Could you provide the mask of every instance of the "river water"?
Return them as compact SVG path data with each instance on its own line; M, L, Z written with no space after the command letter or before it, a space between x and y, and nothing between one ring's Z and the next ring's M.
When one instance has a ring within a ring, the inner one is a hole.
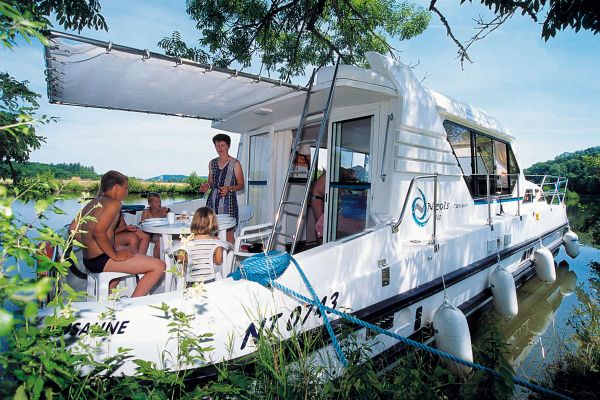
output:
M572 229L579 235L581 244L580 253L576 259L569 258L562 246L555 259L557 271L557 280L552 284L542 282L535 276L517 289L519 308L517 317L507 320L501 320L500 334L504 342L508 344L508 353L505 357L515 370L516 375L543 380L545 370L559 355L569 351L574 345L569 341L574 329L568 322L573 310L580 305L574 290L578 284L588 293L592 290L589 280L593 275L588 264L592 261L600 262L600 243L593 243L590 233L578 231L580 227L585 226L587 217L600 212L600 198L588 198L567 206L567 211ZM471 326L475 342L485 328L476 323ZM517 392L517 397L527 397L528 391ZM498 317L494 311L488 311Z
M556 355L567 350L570 345L568 339L572 333L572 327L567 323L573 308L579 305L577 297L574 292L575 285L582 285L585 291L590 291L589 280L591 276L589 265L590 260L600 262L600 245L592 243L590 235L576 231L578 227L585 226L587 217L600 211L600 198L581 199L579 203L568 205L567 210L572 227L578 234L582 243L580 255L575 259L568 257L562 247L555 259L557 266L557 281L552 284L543 283L536 276L518 288L519 314L513 319L502 322L501 336L509 344L509 352L506 357L519 376L541 379L545 367L555 359ZM57 230L67 225L82 206L76 199L61 199L54 204L64 211L66 215L49 214L45 224ZM35 221L36 215L32 203L25 204L16 202L12 207L23 222ZM139 195L131 195L122 203L127 204L146 204L146 200ZM169 198L162 197L163 206L189 199L184 197ZM478 336L477 331L482 328L474 324L474 340Z

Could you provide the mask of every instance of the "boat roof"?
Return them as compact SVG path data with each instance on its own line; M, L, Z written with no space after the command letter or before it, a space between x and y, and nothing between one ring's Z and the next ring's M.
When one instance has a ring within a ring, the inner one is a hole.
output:
M308 88L234 70L221 68L188 60L60 32L51 31L49 35L50 45L46 49L48 95L50 103L159 114L212 120L214 128L240 133L255 131L264 127L286 128L285 123L300 117ZM341 64L336 79L335 107L340 108L385 101L397 98L398 81L404 78L391 71L379 71ZM427 88L435 103L438 113L447 118L508 141L515 140L498 120L481 110ZM320 69L312 90L309 114L316 114L324 108L333 76L334 66Z
M48 96L51 103L169 115L218 121L247 108L298 93L306 93L306 88L259 76L151 52L59 32L51 31L49 36L50 46L46 47L46 57Z
M336 79L334 102L336 108L340 108L386 101L397 97L397 92L392 82L384 76L374 71L350 65L340 65ZM273 99L258 105L253 106L231 115L224 120L213 122L212 126L218 129L241 133L253 131L269 126L286 127L288 121L299 118L304 105L306 96L304 92L298 92L283 99ZM308 114L315 114L324 109L331 84L335 67L327 67L319 70L312 91Z
M430 89L426 89L432 96L438 109L438 112L449 119L475 129L482 130L499 138L511 142L515 139L506 127L495 118L483 111L466 103L453 99L443 94Z

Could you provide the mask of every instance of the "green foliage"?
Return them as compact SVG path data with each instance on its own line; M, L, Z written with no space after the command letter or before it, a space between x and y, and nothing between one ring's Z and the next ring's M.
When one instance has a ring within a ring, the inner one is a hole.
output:
M508 351L508 345L504 342L500 333L500 322L494 314L488 312L479 323L484 327L482 335L474 345L474 362L485 366L499 372L503 379L498 378L482 371L474 371L473 375L463 388L464 398L469 399L494 398L495 399L511 399L514 393L514 384L512 377L515 373L512 367L506 360L504 356Z
M430 15L425 9L402 1L376 0L367 1L361 0L295 0L284 2L257 0L234 1L226 0L211 1L203 0L188 0L187 11L202 34L198 48L188 46L181 39L180 34L176 32L160 41L158 45L170 55L187 58L204 63L209 63L228 68L235 60L243 67L247 67L258 58L267 72L278 72L281 80L289 81L294 75L303 75L307 66L322 66L333 63L338 55L345 64L366 65L365 52L372 51L397 55L397 51L388 43L391 38L405 40L422 33L428 26Z
M600 146L598 146L571 153L564 153L558 156L553 160L537 163L526 169L524 174L533 175L555 175L564 176L569 179L569 188L579 194L583 194L596 195L600 194Z
M16 40L18 36L23 37L30 44L32 39L36 39L45 45L48 43L47 39L42 35L41 31L49 26L49 20L40 16L36 17L33 10L20 7L21 2L9 1L0 1L0 41L4 47L11 49L16 45Z
M33 177L46 174L51 173L54 178L59 179L69 179L73 177L78 177L82 179L98 179L101 177L95 171L93 167L84 166L79 163L67 163L51 164L32 162L22 162L14 165L14 169L19 177Z
M194 170L185 181L187 184L188 188L188 192L191 193L197 194L200 190L200 186L207 181L207 177L200 177Z
M52 14L63 29L80 31L85 28L100 30L109 30L104 17L100 14L101 10L100 2L96 0L3 0L0 4L2 12L0 16L0 37L6 34L7 38L11 40L13 45L17 34L22 36L30 42L29 38L36 38L46 45L47 41L41 34L42 30L51 26L48 17ZM21 24L14 26L15 18ZM22 26L28 29L16 29ZM5 10L10 11L5 14Z
M53 120L44 116L38 119L33 115L39 106L37 100L40 96L27 88L27 81L21 82L15 80L6 73L0 73L0 94L2 98L0 102L0 178L12 178L15 183L18 179L18 175L12 163L21 163L27 161L31 151L40 147L45 138L36 134L34 123L39 122L44 123Z
M600 32L600 9L596 1L592 0L478 0L480 3L486 6L495 13L499 15L505 15L517 12L530 17L533 21L537 22L541 19L543 19L541 36L546 40L555 36L557 32L569 28L573 28L577 33L580 29L589 30L595 34ZM461 4L467 1L461 0ZM468 0L470 3L474 0ZM541 14L545 15L540 18Z

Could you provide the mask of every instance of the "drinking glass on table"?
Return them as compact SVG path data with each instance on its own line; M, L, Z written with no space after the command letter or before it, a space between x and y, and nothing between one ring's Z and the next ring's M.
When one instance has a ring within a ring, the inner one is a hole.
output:
M183 210L181 213L181 218L180 218L182 223L187 224L189 223L189 215L187 210Z

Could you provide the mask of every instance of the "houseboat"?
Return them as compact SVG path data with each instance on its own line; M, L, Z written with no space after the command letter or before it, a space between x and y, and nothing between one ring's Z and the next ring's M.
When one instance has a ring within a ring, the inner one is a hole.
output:
M565 241L575 256L576 237L570 232L564 199L567 180L557 177L524 177L513 136L497 119L470 105L424 87L407 64L375 53L366 53L370 69L342 64L320 69L306 87L87 38L52 31L46 54L48 92L50 103L159 114L211 120L214 128L241 136L237 157L245 173L245 190L238 193L239 204L253 207L246 233L254 226L269 228L253 237L265 249L291 253L324 305L345 312L404 337L415 337L431 324L435 313L445 301L467 316L492 301L491 275L500 267L509 273L514 288L545 266L536 259L543 251L555 253ZM238 248L229 268L217 271L200 293L194 288L166 283L146 297L74 303L77 318L66 334L83 341L97 323L109 335L98 342L97 358L114 355L120 347L130 349L132 355L171 370L191 369L208 370L211 365L239 360L254 353L257 338L269 332L283 340L302 332L325 333L323 316L336 327L342 324L338 315L326 314L288 294L226 273L238 269L244 249ZM191 315L192 332L211 333L204 356L185 363L177 357L178 343L160 306L174 307ZM368 344L373 357L390 358L402 347L396 339L355 326L355 340ZM278 284L312 298L298 270L290 267L277 278ZM317 179L324 179L322 217L315 221L311 193ZM136 365L127 360L118 371L133 375ZM102 320L108 306L113 310L110 320ZM337 358L328 344L322 352Z

